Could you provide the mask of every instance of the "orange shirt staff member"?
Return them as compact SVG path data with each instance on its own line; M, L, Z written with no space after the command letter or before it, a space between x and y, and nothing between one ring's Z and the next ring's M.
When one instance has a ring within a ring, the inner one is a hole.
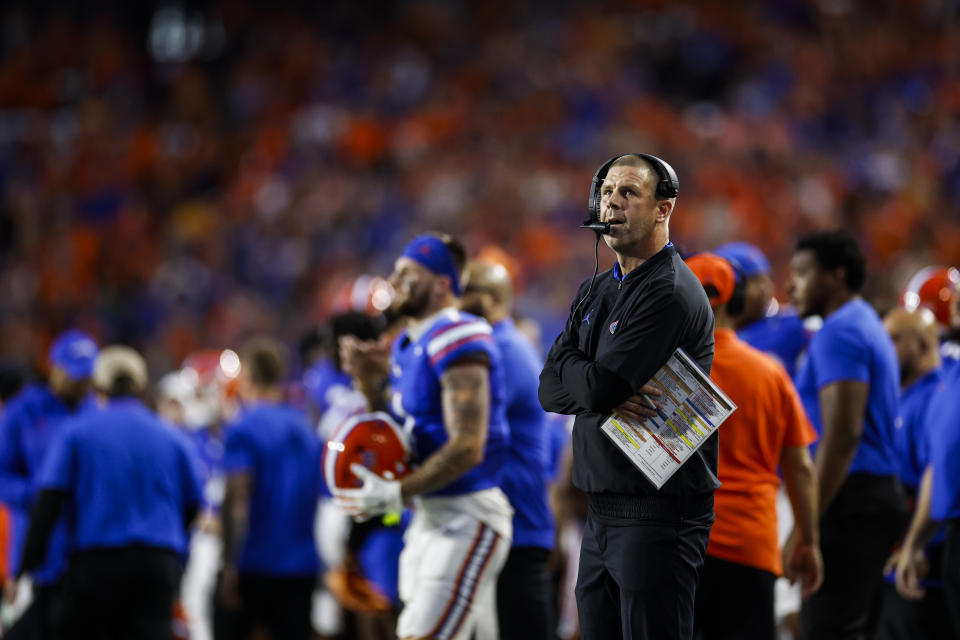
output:
M816 474L807 447L817 436L806 415L800 399L786 371L775 360L737 338L732 317L742 303L742 284L737 282L734 268L720 256L704 253L691 258L686 262L704 287L715 314L715 354L711 377L739 407L719 431L719 477L723 485L715 492L715 519L707 551L707 556L696 597L695 624L697 637L706 640L726 638L771 640L774 636L774 582L783 573L792 581L801 580L804 597L817 590L822 579L822 560L819 548ZM796 543L783 551L783 561L778 547L776 501L780 466L800 536Z

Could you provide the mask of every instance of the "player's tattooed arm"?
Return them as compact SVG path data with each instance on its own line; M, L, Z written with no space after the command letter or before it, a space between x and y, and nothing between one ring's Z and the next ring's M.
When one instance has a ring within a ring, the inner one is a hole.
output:
M490 407L490 371L486 363L469 361L449 367L441 378L444 423L448 433L448 441L424 462L421 467L402 480L401 489L404 499L437 490L451 483L482 462L486 444Z

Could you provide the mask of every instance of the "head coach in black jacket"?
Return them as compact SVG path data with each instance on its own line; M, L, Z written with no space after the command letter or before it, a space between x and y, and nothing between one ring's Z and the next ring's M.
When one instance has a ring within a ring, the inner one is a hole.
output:
M666 162L644 153L613 157L599 169L590 188L590 219L583 226L597 231L617 256L615 267L581 284L564 330L552 347L540 377L539 398L545 410L576 416L573 434L573 482L588 495L588 516L583 538L576 591L582 639L617 638L669 640L692 638L694 597L713 518L713 492L718 486L716 433L658 491L602 433L599 426L612 412L639 420L653 414L640 394L656 399L659 391L646 383L680 346L708 373L712 364L714 319L705 291L669 241L669 224L679 187L675 172Z

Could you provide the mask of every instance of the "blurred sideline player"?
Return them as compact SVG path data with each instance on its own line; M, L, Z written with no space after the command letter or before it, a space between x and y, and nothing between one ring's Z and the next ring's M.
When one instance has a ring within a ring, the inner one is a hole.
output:
M319 567L313 531L320 479L320 443L305 414L284 404L283 383L287 368L280 344L269 338L254 338L241 351L240 394L244 404L239 416L227 426L223 466L227 481L222 510L223 564L219 581L214 629L216 640L245 640L257 627L267 630L273 638L288 640L308 640L312 634L310 617L311 603Z
M514 509L512 547L498 582L498 610L501 639L546 639L554 637L554 606L550 599L551 587L548 563L555 536L553 516L548 503L547 490L551 459L551 433L547 415L540 406L537 394L542 361L527 337L520 333L510 316L512 304L512 285L509 274L503 265L475 261L469 263L463 276L463 294L460 304L462 310L484 318L490 323L501 358L507 421L510 432L510 445L504 465L501 487Z
M769 261L759 248L747 242L731 242L714 249L713 253L725 259L737 268L745 277L746 284L742 308L734 319L737 336L751 346L775 358L795 381L797 370L811 336L820 323L817 317L801 319L792 307L781 306L773 296L774 288ZM799 587L790 586L786 578L777 579L775 591L776 616L787 629L797 627L802 593ZM778 496L778 526L781 544L786 542L786 532L794 525L789 498L781 486Z
M173 633L173 610L187 547L187 533L200 505L201 491L196 461L187 441L142 404L148 385L147 367L142 357L129 347L111 346L99 353L93 376L100 406L83 411L64 422L45 457L36 484L38 491L31 513L21 570L29 573L42 565L51 533L60 514L68 515L70 556L62 583L62 601L57 623L57 637L84 640L124 638L143 640L169 640Z
M364 283L372 282L371 278L361 276L350 283L336 295L332 306L336 314L327 324L311 331L300 342L300 355L304 370L301 377L311 421L315 424L321 441L325 441L342 421L351 415L366 410L366 400L362 394L353 389L350 376L341 369L338 346L339 332L345 333L358 332L365 341L376 335L371 317L364 312L370 302L360 295ZM350 533L349 518L334 504L328 488L322 484L315 522L315 536L323 570L327 571L343 567ZM331 637L344 633L344 611L339 600L329 589L325 580L318 583L313 599L311 616L313 629L322 637Z
M804 638L858 637L870 633L876 621L874 606L882 591L884 565L906 521L906 502L898 478L892 437L898 409L899 373L896 351L875 310L858 295L866 279L866 261L855 239L847 231L816 231L799 238L791 263L791 278L788 289L799 315L824 317L823 327L810 340L807 356L797 376L797 389L821 440L813 445L819 484L820 529L825 578L820 590L804 602L800 614Z
M912 311L896 307L885 316L884 324L896 348L900 369L901 386L900 405L894 437L899 476L912 510L915 504L921 477L930 457L930 440L926 422L927 408L941 380L938 324L933 312L929 308L919 307ZM904 599L895 590L892 574L888 576L875 640L895 640L899 638L948 638L945 622L948 615L943 598L938 565L941 556L943 536L941 532L925 549L931 560L931 571L924 580L927 590L921 602ZM885 573L890 573L897 563L899 550L888 560Z
M937 322L932 312L925 308L909 311L902 308L894 308L884 317L884 325L890 335L896 349L899 365L901 386L900 407L894 435L894 441L900 479L912 503L916 499L917 491L929 451L929 434L924 432L924 422L929 401L939 385L942 375Z
M204 527L216 527L216 514L222 502L225 482L221 467L224 450L224 426L238 410L240 358L232 349L219 350L207 349L192 354L185 359L181 369L163 377L157 387L157 408L160 415L183 429L195 446L203 471L205 507Z
M342 510L331 502L322 499L318 525L318 539L326 569L325 583L343 607L349 611L347 626L361 640L395 637L396 617L400 605L398 591L398 560L402 545L403 522L386 524L382 519L374 518L362 523L342 522L344 515ZM405 319L388 320L384 316L355 311L336 315L331 321L332 334L337 344L352 345L380 342L385 349L405 326ZM321 417L319 431L323 440L328 440L337 428L348 420L368 412L366 396L352 386L352 378L350 386L327 394L330 400L327 410ZM338 352L335 362L339 370L342 363ZM324 486L325 496L331 488Z
M576 580L583 526L586 514L585 495L572 485L572 449L571 434L574 421L570 416L546 412L549 447L549 459L547 479L549 510L554 522L554 534L553 547L548 564L550 575L550 605L553 616L552 636L564 637L563 633L578 633L576 604L573 592ZM513 317L517 331L529 341L537 358L544 358L544 349L542 341L543 330L537 319L514 312ZM519 267L502 251L497 251L487 260L504 265L510 274ZM481 258L493 252L481 252Z
M952 624L951 637L960 637L960 365L955 361L943 368L942 378L927 408L925 428L930 441L930 459L922 477L914 515L897 560L896 575L897 590L905 598L917 600L923 598L926 592L923 582L934 559L927 556L926 547L935 537L941 524L945 525L946 533L940 565L945 600ZM950 330L960 329L960 289L954 287L951 307Z
M760 249L746 242L730 242L714 249L713 253L734 265L745 277L746 286L742 308L734 318L737 336L751 346L773 356L785 367L791 378L795 378L799 358L806 348L810 334L803 321L793 309L779 307L773 295L774 289L769 261Z
M396 293L395 310L414 321L395 341L388 361L382 348L345 345L344 365L367 396L372 409L384 409L388 402L383 383L389 377L392 411L400 416L410 437L417 468L400 480L386 480L356 464L352 469L363 482L361 489L334 491L338 504L357 519L402 510L405 502L415 498L415 511L400 559L400 596L405 606L399 618L397 634L400 638L470 638L476 629L477 638L496 638L496 581L510 549L513 510L499 487L508 444L499 355L488 323L456 309L465 254L460 244L446 236L422 235L410 242L396 261L391 281Z
M192 640L210 640L213 636L213 614L211 605L222 553L219 522L219 514L223 498L225 481L222 468L224 449L224 423L236 410L240 364L239 358L233 350L204 349L191 354L185 359L181 368L164 376L156 386L157 412L164 418L181 428L193 446L200 466L203 495L202 507L190 540L190 551L181 586L181 600L187 619Z
M553 617L552 634L564 640L579 633L574 590L576 582L583 526L586 518L586 496L572 484L572 452L571 433L573 426L573 418L559 414L546 413L549 447L549 459L547 479L549 511L554 521L554 539L548 565L550 573L550 606ZM517 330L531 345L538 360L543 358L542 327L534 318L513 313L513 318ZM485 251L480 254L486 260L504 265L509 273L517 268L502 251L493 252Z
M323 483L316 521L316 537L325 576L314 597L313 628L324 637L353 631L361 639L395 636L395 611L383 612L371 609L372 604L382 604L382 597L388 598L394 606L398 606L397 585L397 560L402 543L402 532L398 526L387 526L379 521L372 521L361 527L352 527L351 520L333 502L329 488ZM390 307L393 295L392 288L383 278L361 274L338 292L331 305L335 315L318 333L324 337L322 355L314 361L304 374L304 385L309 391L321 441L327 441L338 427L351 417L367 412L367 398L353 387L352 378L343 370L339 346L344 339L365 342L387 338L380 332L398 332L401 326L385 327L388 321L381 311Z
M35 496L35 483L44 456L58 435L65 420L93 404L90 385L98 350L97 345L90 336L80 331L70 330L60 335L52 344L49 353L51 369L47 385L29 385L8 404L0 417L0 500L10 508L14 521L14 538L11 550L11 573L17 572L28 515ZM43 565L35 567L33 573L33 603L7 634L8 638L52 638L51 613L57 605L58 584L67 560L67 530L64 522L53 531ZM7 591L8 602L15 597L15 584L9 581Z
M715 314L715 350L711 377L739 407L721 428L718 469L721 486L715 493L715 517L696 599L695 637L705 640L770 640L775 636L774 583L783 572L790 580L801 580L804 596L816 591L823 577L819 544L816 476L807 446L817 438L786 370L770 357L740 340L733 331L734 317L743 303L745 282L738 282L732 265L714 254L698 254L685 261L704 287ZM799 533L792 547L783 549L783 561L778 547L776 500L781 468Z

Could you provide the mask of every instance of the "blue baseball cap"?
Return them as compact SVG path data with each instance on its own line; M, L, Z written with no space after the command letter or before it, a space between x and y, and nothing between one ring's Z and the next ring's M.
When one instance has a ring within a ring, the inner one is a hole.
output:
M444 243L440 238L430 235L422 235L413 239L404 249L401 255L417 262L435 274L449 277L452 294L458 298L461 294L460 277L454 259Z
M77 330L68 330L57 337L51 346L49 353L50 363L64 371L71 379L78 380L92 377L95 362L99 351L96 342L87 333Z
M771 270L770 263L762 251L754 245L744 242L732 242L721 245L711 252L728 261L741 271L746 279L758 275L768 275Z

